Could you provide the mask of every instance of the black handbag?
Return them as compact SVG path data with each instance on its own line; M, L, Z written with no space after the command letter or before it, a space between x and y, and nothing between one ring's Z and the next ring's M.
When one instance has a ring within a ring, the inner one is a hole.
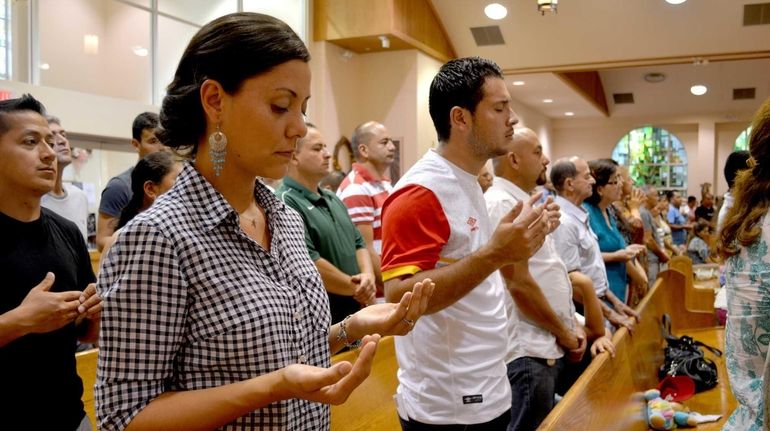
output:
M693 380L697 392L705 391L716 386L718 382L717 368L714 362L704 357L704 353L701 347L708 349L719 358L723 354L719 349L709 346L688 336L674 337L671 333L671 323L669 315L665 314L662 317L662 332L667 345L664 349L664 362L659 371L659 381L668 376L687 376Z

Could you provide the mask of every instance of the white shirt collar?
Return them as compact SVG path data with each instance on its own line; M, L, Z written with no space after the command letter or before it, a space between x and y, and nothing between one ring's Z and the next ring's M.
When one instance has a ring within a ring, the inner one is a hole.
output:
M588 214L586 210L581 206L577 206L572 203L561 196L557 196L556 201L560 208L562 212L570 215L578 220L582 223L586 223L588 219Z
M489 189L495 189L505 193L511 196L516 200L525 202L529 199L530 195L524 191L518 186L514 183L502 177L494 176L493 184Z

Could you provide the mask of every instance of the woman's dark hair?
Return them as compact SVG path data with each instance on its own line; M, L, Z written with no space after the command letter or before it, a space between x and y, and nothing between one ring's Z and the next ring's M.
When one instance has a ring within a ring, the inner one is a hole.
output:
M606 158L589 161L588 164L591 174L595 180L595 182L592 187L593 194L584 201L596 206L601 201L601 197L598 192L598 188L607 185L611 179L613 175L615 175L618 169L618 164L615 160Z
M747 169L741 170L737 173L734 186L731 192L735 200L733 205L728 212L723 226L719 234L717 242L717 251L720 257L724 259L739 253L741 247L747 247L755 243L762 232L761 219L770 211L770 99L766 99L755 115L749 140L749 150L750 156Z
M310 55L304 43L287 24L271 16L255 13L241 12L223 16L203 26L192 39L183 54L173 80L167 88L160 113L161 129L155 134L163 144L187 155L195 156L198 142L205 132L206 122L200 98L200 88L206 79L216 80L228 94L236 93L246 79L268 72L276 66L292 60L309 61Z
M154 183L160 183L165 176L170 172L176 162L168 152L161 151L149 154L139 161L131 173L131 182L132 196L129 202L123 209L120 216L117 228L121 228L143 210L144 200L144 185L146 181L150 181Z
M730 154L727 159L723 171L725 179L728 185L728 189L732 189L734 185L737 174L740 171L748 168L747 162L750 156L748 151L742 150L744 151L735 151Z

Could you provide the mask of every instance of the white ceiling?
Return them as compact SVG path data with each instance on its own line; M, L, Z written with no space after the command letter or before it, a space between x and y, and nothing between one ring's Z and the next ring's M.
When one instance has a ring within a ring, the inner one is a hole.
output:
M604 117L602 113L550 71L599 71L611 117L717 115L726 119L747 119L770 94L770 25L742 26L743 6L759 0L690 0L680 5L671 5L662 0L559 0L558 14L539 15L535 0L431 0L459 56L479 55L496 61L506 73L509 84L515 80L525 81L525 86L509 87L514 98L551 118L564 118L567 111L575 112L575 118ZM469 27L499 25L506 43L502 45L482 47L476 46ZM492 2L500 3L508 8L508 17L495 22L484 15L483 7ZM732 89L756 87L756 100L732 101ZM634 93L635 104L614 106L612 93ZM665 82L654 84L643 81L644 74L657 71L666 75ZM697 82L707 85L709 90L704 96L693 96L688 89ZM693 66L695 58L709 60L707 65ZM553 104L542 103L545 98L555 99Z

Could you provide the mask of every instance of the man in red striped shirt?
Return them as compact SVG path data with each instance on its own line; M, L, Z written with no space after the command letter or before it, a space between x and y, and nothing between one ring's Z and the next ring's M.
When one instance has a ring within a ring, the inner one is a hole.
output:
M395 157L395 146L386 128L381 124L373 121L369 121L357 127L354 132L351 139L354 155L357 161L338 189L337 194L347 207L350 217L361 233L365 241L372 258L378 290L377 296L382 297L382 284L380 270L381 240L381 214L382 206L392 190L392 185L387 173Z

